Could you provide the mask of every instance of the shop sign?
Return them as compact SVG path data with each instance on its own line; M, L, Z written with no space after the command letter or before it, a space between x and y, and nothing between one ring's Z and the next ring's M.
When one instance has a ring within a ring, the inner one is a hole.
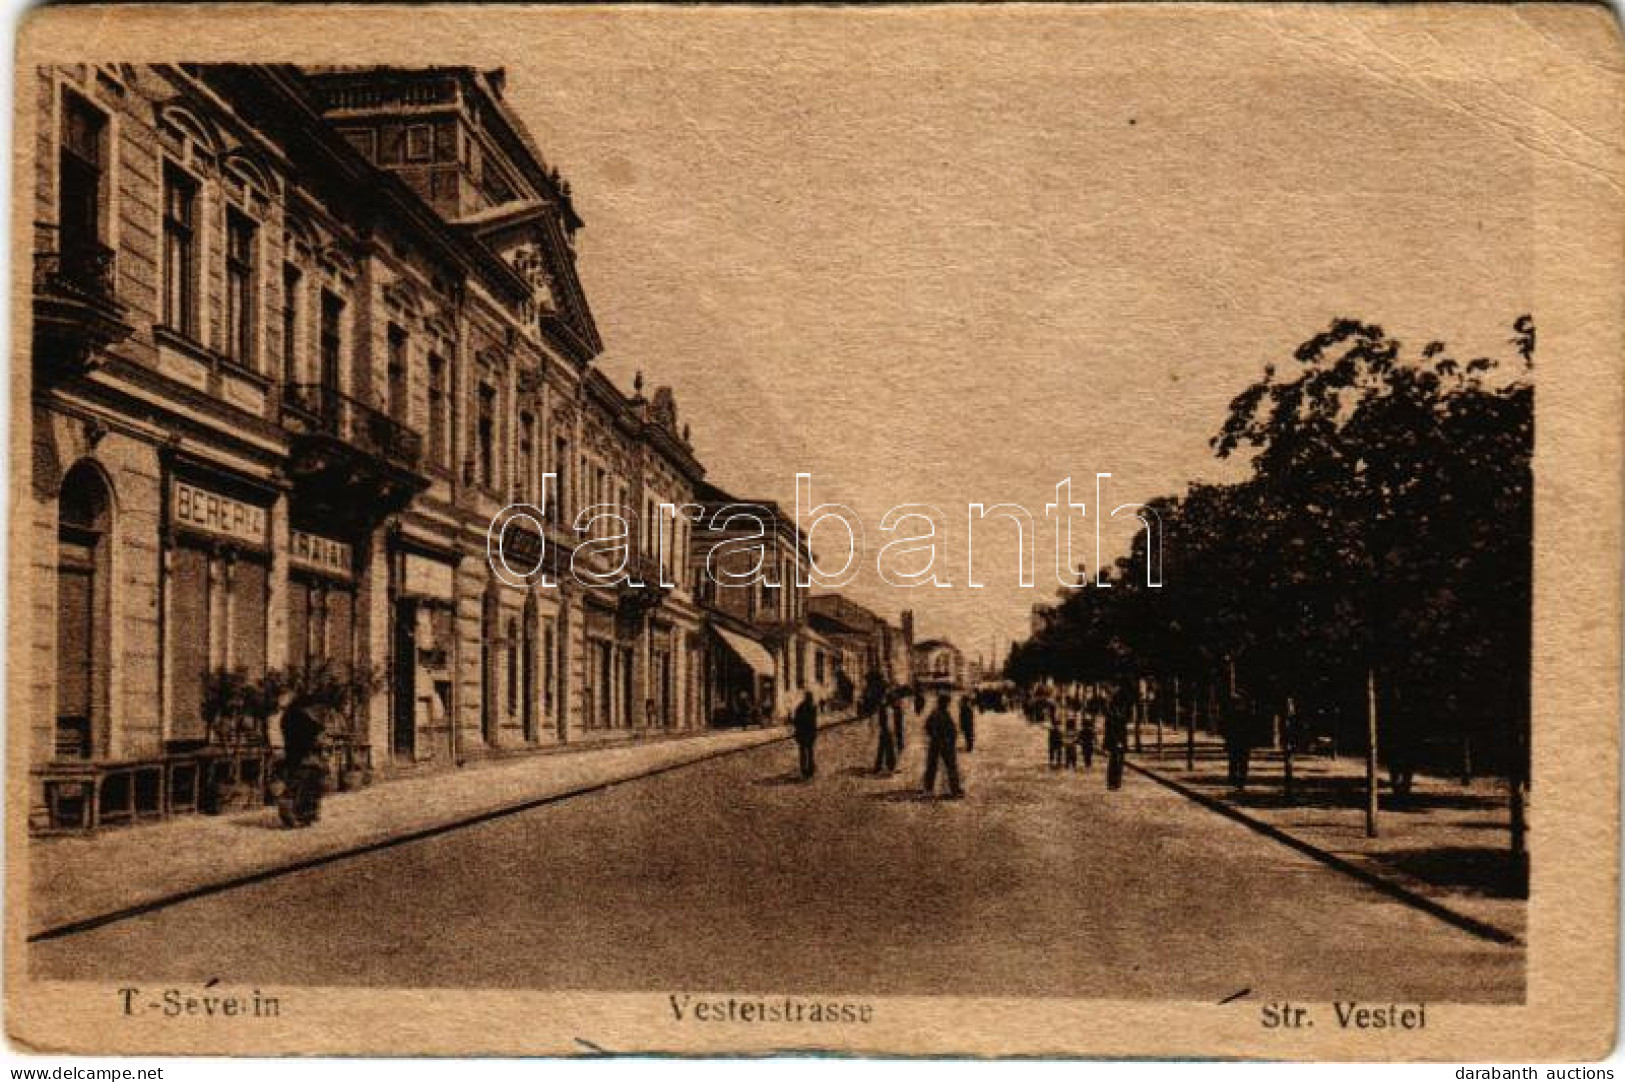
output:
M174 525L212 536L264 549L268 544L268 517L265 508L213 492L177 479L174 483L171 516Z
M352 577L353 569L351 544L296 530L290 530L289 549L289 561L292 566L346 578Z

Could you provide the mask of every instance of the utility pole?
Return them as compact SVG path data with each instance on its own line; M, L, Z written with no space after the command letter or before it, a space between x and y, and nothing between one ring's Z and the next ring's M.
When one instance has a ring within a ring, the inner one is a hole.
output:
M1193 700L1190 710L1186 714L1186 767L1187 771L1193 771L1195 766L1195 704ZM1174 679L1174 700L1175 720L1176 726L1180 711L1184 709L1180 685L1180 677L1176 675Z
M1367 703L1366 804L1366 836L1374 838L1378 836L1378 720L1375 673L1374 668L1368 668L1367 689Z
M1163 733L1164 725L1164 715L1166 711L1166 703L1162 694L1166 687L1166 679L1160 676L1149 682L1149 686L1155 688L1157 693L1155 701L1155 720L1156 756L1159 761L1163 758L1164 747Z

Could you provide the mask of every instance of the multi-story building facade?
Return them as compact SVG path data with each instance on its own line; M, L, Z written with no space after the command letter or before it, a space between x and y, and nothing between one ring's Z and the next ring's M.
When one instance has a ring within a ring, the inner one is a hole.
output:
M624 395L592 365L602 344L576 272L577 215L569 191L504 100L502 74L464 68L303 70L280 66L72 65L35 72L32 471L22 513L35 564L22 633L29 639L36 822L138 817L191 808L223 762L240 781L264 762L221 750L219 673L370 671L341 736L378 771L416 770L480 756L701 726L701 619L688 558L690 523L641 511L692 500L703 475L668 389ZM513 502L541 509L527 544L554 570L557 586L504 584L485 558L492 517ZM631 524L621 542L634 576L583 585L568 569L610 570L614 557L573 525L584 510L612 501Z
M902 613L899 625L894 625L868 608L840 594L814 594L808 600L810 624L833 649L836 667L861 692L872 672L892 686L910 685L915 681L913 662L913 613L907 610Z
M815 657L807 623L808 590L800 584L809 560L806 542L793 520L774 501L738 499L710 484L702 484L697 493L699 516L690 551L692 570L712 630L703 685L705 714L716 723L740 724L755 720L782 720L790 715L806 690L818 691L814 679Z

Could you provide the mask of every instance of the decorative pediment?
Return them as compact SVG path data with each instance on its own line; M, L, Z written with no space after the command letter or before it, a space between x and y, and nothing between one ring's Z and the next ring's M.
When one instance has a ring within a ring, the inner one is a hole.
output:
M490 345L475 350L475 361L483 368L493 373L505 372L509 362L509 353L500 346Z
M223 175L247 198L263 206L271 201L278 190L272 173L244 149L238 148L227 153L222 164Z
M284 216L284 247L301 259L313 259L319 250L320 244L316 232L303 216L290 211Z
M384 284L383 293L386 304L411 317L417 317L423 308L423 299L420 291L411 281L400 279Z
M422 326L427 333L437 336L443 341L449 343L455 341L456 337L454 324L444 311L437 309L431 309L422 315Z
M352 280L357 276L357 266L354 258L335 243L329 243L321 249L317 256L320 266L329 273Z
M182 147L211 163L221 152L222 142L216 130L189 108L177 101L159 107L157 121L161 133L180 143ZM203 164L194 161L189 164Z

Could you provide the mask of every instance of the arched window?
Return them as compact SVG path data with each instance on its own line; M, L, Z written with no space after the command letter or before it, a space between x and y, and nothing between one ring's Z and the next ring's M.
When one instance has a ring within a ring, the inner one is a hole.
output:
M110 549L111 499L105 480L94 466L82 462L69 472L60 491L58 510L57 607L57 712L54 741L55 758L89 758L106 747L108 668L111 654L108 640L110 576L107 569Z

